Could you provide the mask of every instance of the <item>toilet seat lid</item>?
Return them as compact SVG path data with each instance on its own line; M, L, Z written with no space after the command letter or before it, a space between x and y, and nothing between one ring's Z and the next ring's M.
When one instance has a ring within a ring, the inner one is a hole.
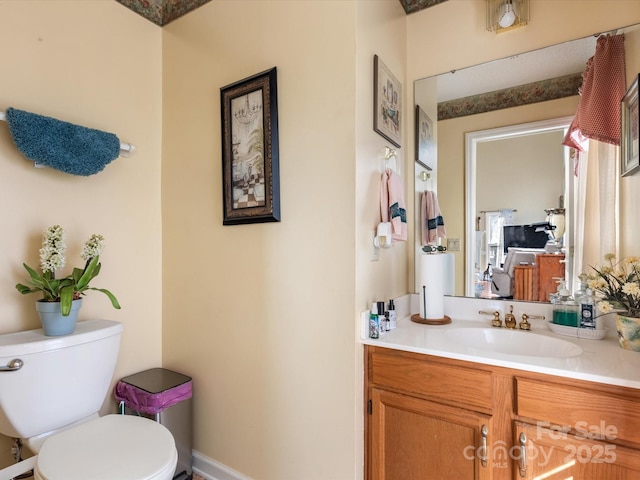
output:
M141 480L153 480L171 478L177 464L177 453L173 437L166 427L147 418L129 415L107 415L54 435L45 441L38 455L35 470L39 478L46 480Z

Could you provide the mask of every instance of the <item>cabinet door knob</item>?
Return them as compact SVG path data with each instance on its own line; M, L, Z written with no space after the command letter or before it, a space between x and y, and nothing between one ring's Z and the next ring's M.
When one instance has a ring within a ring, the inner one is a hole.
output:
M482 467L487 467L487 446L488 428L484 423L481 428L481 442L479 456L481 463Z
M527 439L525 433L520 433L519 437L520 449L520 459L519 472L521 477L524 478L526 477L526 447Z

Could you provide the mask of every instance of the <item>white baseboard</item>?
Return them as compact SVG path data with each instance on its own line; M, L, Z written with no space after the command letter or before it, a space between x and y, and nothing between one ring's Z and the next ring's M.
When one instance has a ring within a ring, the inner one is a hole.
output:
M253 480L250 478L194 450L192 453L193 468L193 472L203 477L207 480Z

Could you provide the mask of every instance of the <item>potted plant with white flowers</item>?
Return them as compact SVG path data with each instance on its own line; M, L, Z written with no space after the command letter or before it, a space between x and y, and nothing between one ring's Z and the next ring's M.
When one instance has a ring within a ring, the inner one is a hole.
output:
M121 309L117 299L109 290L91 287L90 283L100 272L101 266L99 258L102 252L104 239L102 235L94 234L86 241L82 249L81 256L85 263L84 268L74 268L70 275L62 277L56 277L56 271L65 267L66 261L66 246L64 230L58 224L50 227L44 232L42 244L40 251L40 262L41 274L23 262L24 267L30 275L29 285L18 283L15 288L22 294L41 292L43 297L36 302L36 308L39 312L45 335L55 336L73 333L79 309L82 303L82 298L87 290L95 290L104 293L110 300L114 308Z
M636 256L630 256L617 260L615 254L606 254L604 263L597 267L591 267L595 273L589 276L588 287L602 299L597 304L598 310L603 314L616 312L616 325L620 347L630 350L640 351L640 258Z

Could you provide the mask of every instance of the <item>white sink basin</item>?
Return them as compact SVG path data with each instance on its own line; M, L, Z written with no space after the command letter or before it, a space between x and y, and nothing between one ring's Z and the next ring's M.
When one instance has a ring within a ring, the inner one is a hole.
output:
M501 328L463 327L465 328L454 328L446 331L445 335L448 341L457 345L479 350L488 351L510 355L563 358L578 356L583 352L581 347L571 342L556 338L525 331L512 330Z

